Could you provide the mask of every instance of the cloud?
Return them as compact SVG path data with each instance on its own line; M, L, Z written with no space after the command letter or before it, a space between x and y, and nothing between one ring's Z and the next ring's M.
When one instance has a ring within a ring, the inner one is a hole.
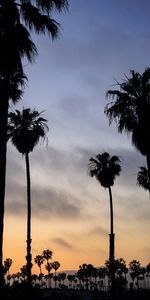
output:
M53 217L70 219L79 218L81 210L78 204L78 200L74 196L67 193L67 191L61 190L57 190L56 192L54 188L42 188L37 186L37 187L32 188L32 213L33 217L39 217L43 219L48 218L46 217L53 218ZM7 194L7 198L6 209L9 214L17 215L19 214L24 215L26 212L26 196L23 192L23 187L16 183L12 192L12 189L8 190ZM13 196L13 200L12 198L11 194Z
M21 203L18 201L12 201L14 202L10 202L6 204L6 210L8 214L15 216L18 215L16 216L21 216L25 214L26 214L26 205L22 203Z
M99 235L97 236L103 235L104 236L108 235L108 233L106 229L100 226L95 226L95 227L91 229L90 234L95 235Z
M62 113L62 115L66 118L71 118L71 122L73 122L73 120L79 120L79 118L81 122L84 115L84 118L88 116L88 99L85 97L77 93L75 96L75 94L73 95L71 94L64 98L59 105L59 109Z
M59 190L58 188L57 192L54 188L48 188L50 189L43 188L43 190L37 188L33 190L33 212L34 216L38 216L42 218L46 216L46 215L50 217L56 216L60 218L67 218L71 219L78 218L80 215L80 208L78 205L78 201L75 196L72 195L63 190Z
M100 203L99 195L102 199L105 192L104 189L97 190L98 183L90 178L88 174L88 165L90 157L107 150L112 155L118 155L122 162L122 171L119 178L117 178L113 188L113 196L115 200L115 212L124 219L124 210L132 212L132 218L136 217L147 221L148 215L146 207L147 203L144 204L143 209L140 209L141 201L141 195L145 195L146 200L146 194L140 188L136 186L136 174L139 166L143 164L145 159L138 153L133 148L129 149L115 148L113 150L109 148L106 149L101 146L95 145L94 149L90 146L86 148L76 146L65 150L54 147L50 147L46 150L42 151L38 149L30 156L31 160L32 204L32 213L33 217L37 217L42 219L47 218L57 218L69 220L69 219L93 217L94 209ZM26 215L26 186L25 169L25 164L21 159L17 161L15 156L11 156L11 170L8 174L7 187L7 194L6 209L9 214L18 215ZM93 234L99 233L104 234L103 229L97 228ZM137 190L140 193L135 197ZM102 207L105 204L101 203ZM135 204L136 206L133 211Z
M60 246L62 246L62 247L70 249L73 248L71 244L65 241L64 239L60 238L54 238L52 241Z

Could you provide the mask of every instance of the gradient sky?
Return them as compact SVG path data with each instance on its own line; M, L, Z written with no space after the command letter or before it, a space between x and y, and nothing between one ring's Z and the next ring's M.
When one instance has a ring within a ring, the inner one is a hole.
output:
M132 146L130 138L118 133L115 125L110 127L108 120L104 114L104 107L107 102L105 98L106 91L113 88L115 80L121 81L131 69L141 72L149 65L150 57L150 21L149 17L150 5L148 0L134 0L130 1L110 0L69 0L69 13L54 16L56 20L60 22L61 28L59 39L53 42L46 36L32 36L39 50L39 54L33 65L25 64L25 71L29 79L23 100L18 106L35 108L40 111L45 110L44 115L49 121L48 146L42 144L36 147L35 152L30 154L32 186L32 251L34 257L45 249L50 249L54 252L53 260L59 260L61 264L60 270L75 269L82 263L91 263L97 266L103 265L108 256L109 210L108 191L104 189L92 178L88 174L88 163L91 156L106 151L113 155L119 155L122 161L122 175L117 179L113 188L114 210L116 241L116 257L123 257L128 263L134 259L138 259L144 265L150 261L150 241L149 237L150 219L150 199L148 194L136 186L136 175L139 167L146 161ZM25 262L26 240L26 192L25 163L23 158L14 147L8 144L7 182L5 228L4 258L9 257L13 259L12 272L16 272Z

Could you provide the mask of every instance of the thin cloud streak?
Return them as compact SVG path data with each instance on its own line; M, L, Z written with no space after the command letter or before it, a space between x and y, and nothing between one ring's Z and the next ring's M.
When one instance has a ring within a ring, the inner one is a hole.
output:
M60 246L61 246L68 249L72 249L74 247L69 243L64 240L65 239L59 238L54 238L52 241Z

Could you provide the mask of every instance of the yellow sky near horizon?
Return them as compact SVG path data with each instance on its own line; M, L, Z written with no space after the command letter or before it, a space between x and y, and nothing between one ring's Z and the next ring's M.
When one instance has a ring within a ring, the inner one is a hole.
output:
M108 256L109 246L109 207L108 203L102 210L100 208L101 200L94 210L95 215L90 215L90 211L88 217L84 217L79 220L73 220L71 223L70 220L58 220L58 218L49 220L45 219L42 220L37 218L32 218L32 258L39 254L41 254L43 250L48 249L53 250L53 261L58 260L61 265L58 271L69 270L77 270L79 266L84 263L90 263L97 267L103 265ZM140 260L141 264L144 265L148 264L150 256L149 249L149 232L148 228L145 228L146 222L138 223L137 221L130 223L128 217L128 224L123 220L115 221L115 230L116 234L115 245L116 257L123 257L127 263L134 259ZM25 264L26 246L26 217L16 217L6 214L5 222L4 241L4 259L8 257L12 258L13 262L10 273L15 273L19 271L21 266ZM32 271L34 273L39 273L38 267L34 264ZM42 269L43 273L46 273L43 263ZM107 194L104 193L105 199L107 201ZM103 209L104 216L101 214ZM118 214L118 211L115 216Z

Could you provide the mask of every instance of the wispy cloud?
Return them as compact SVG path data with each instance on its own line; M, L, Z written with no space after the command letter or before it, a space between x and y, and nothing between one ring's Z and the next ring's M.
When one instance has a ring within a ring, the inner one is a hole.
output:
M52 241L60 246L61 246L68 249L72 249L74 247L64 239L62 238L54 238Z
M59 190L57 190L56 192L54 188L43 188L34 187L32 190L32 213L33 217L36 217L44 219L47 217L50 219L56 217L62 219L62 218L66 218L70 219L79 218L80 214L80 208L77 203L78 203L75 196L68 194L67 191ZM21 191L24 189L21 187L16 185L15 183L13 194L13 201L8 191L9 200L7 203L6 208L8 213L14 215L19 214L24 215L26 212L26 197L24 194L24 200ZM20 193L18 194L19 189Z
M100 226L95 226L97 227L92 228L90 232L90 234L95 235L101 236L101 235L105 236L109 234L108 233L106 229Z

